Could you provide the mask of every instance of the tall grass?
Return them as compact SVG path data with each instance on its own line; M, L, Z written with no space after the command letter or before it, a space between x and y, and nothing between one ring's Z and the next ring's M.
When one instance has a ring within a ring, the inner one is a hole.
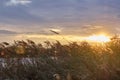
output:
M115 38L110 41L111 42L105 43L103 44L105 45L97 46L99 45L94 46L90 44L87 42L80 42L82 43L73 42L66 45L62 45L59 41L57 41L54 43L48 42L50 41L45 41L44 46L42 45L44 44L37 44L34 42L30 40L24 41L14 41L14 43L15 44L11 45L8 43L4 42L0 44L0 54L1 52L0 59L0 79L3 80L9 79L10 80L54 80L57 78L61 79L62 80L120 80L120 40L117 38Z

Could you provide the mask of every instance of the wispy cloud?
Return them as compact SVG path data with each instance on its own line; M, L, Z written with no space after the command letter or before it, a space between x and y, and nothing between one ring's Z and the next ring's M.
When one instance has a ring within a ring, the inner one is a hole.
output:
M31 3L33 1L27 0L11 0L7 2L6 5L7 6L11 6L22 5L26 5Z
M17 32L6 30L0 30L0 34L8 34L6 35L11 34L17 34Z
M120 33L120 4L119 6L120 2L119 0L0 0L0 24L6 24L1 27L0 25L0 30L7 30L14 31L22 33L26 33L28 35L34 34L41 35L39 34L46 35L52 35L54 34L49 31L52 30L59 32L63 35L73 35L71 34L78 35L87 36L93 34L93 33L96 34L100 32L108 32L109 34L112 33ZM26 5L29 5L29 7L26 7ZM49 27L52 26L54 27ZM55 27L58 26L60 27Z

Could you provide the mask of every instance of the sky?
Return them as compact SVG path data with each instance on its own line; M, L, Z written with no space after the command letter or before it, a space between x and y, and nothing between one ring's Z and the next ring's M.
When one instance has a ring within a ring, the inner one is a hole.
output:
M120 32L120 0L0 0L0 42L4 41L8 41L8 42L18 39L16 40L27 39L31 39L37 41L47 40L62 39L61 36L58 36L51 32L50 31L51 29L54 30L58 31L60 34L70 39L76 39L81 40L79 39L86 36L90 36L90 35L103 33L109 35L119 34Z

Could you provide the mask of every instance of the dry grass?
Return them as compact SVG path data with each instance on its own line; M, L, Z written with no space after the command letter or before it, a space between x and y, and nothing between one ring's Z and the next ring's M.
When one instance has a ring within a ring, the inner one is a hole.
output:
M82 42L78 44L79 43L74 42L67 45L60 45L62 44L58 41L55 43L51 43L48 41L45 42L46 47L43 47L43 44L37 44L34 42L30 40L24 41L15 41L13 45L9 45L11 44L5 42L0 44L0 51L1 55L0 64L0 79L3 80L9 79L10 80L55 80L56 76L55 78L55 74L60 75L56 77L60 79L63 80L120 80L120 40L118 39L113 39L109 42L104 44L104 46L93 46L86 42Z

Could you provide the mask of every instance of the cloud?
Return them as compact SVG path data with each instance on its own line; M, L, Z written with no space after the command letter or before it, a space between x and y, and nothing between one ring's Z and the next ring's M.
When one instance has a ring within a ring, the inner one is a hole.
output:
M103 26L91 25L84 25L82 28L86 30L87 29L88 30L92 30L103 29Z
M16 25L16 27L17 31L21 32L25 32L31 34L35 33L46 34L53 34L48 30L53 29L59 29L63 28L61 34L77 34L81 35L85 34L88 35L91 33L96 33L102 31L116 32L117 31L113 29L116 27L120 27L119 23L120 21L120 9L119 11L120 6L120 4L119 6L120 1L116 0L91 0L93 1L87 0L54 0L56 1L51 0L0 0L3 2L0 2L0 23L4 23L9 25L11 24ZM54 27L50 28L48 27L52 25L56 25L61 27L59 28ZM4 7L4 4L2 6L2 3L6 3L6 4L8 7ZM92 24L90 25L85 25L84 28L82 28L84 24ZM29 8L24 6L30 4ZM10 7L11 6L16 6L18 7ZM46 28L45 30L41 30L44 28ZM23 6L17 6L18 5L23 5ZM96 25L100 25L101 26L96 26ZM18 27L21 26L23 27ZM7 3L5 2L7 1ZM10 28L9 26L8 28ZM12 27L11 29L13 29Z
M0 30L0 34L8 34L6 35L11 34L17 34L17 32L6 30Z
M33 1L27 0L11 0L7 2L6 5L7 6L11 6L22 5L26 5L31 3Z
M88 35L97 33L101 32L105 32L106 30L106 28L102 25L83 25L83 27L81 27L81 28L84 33L84 34L88 34Z

